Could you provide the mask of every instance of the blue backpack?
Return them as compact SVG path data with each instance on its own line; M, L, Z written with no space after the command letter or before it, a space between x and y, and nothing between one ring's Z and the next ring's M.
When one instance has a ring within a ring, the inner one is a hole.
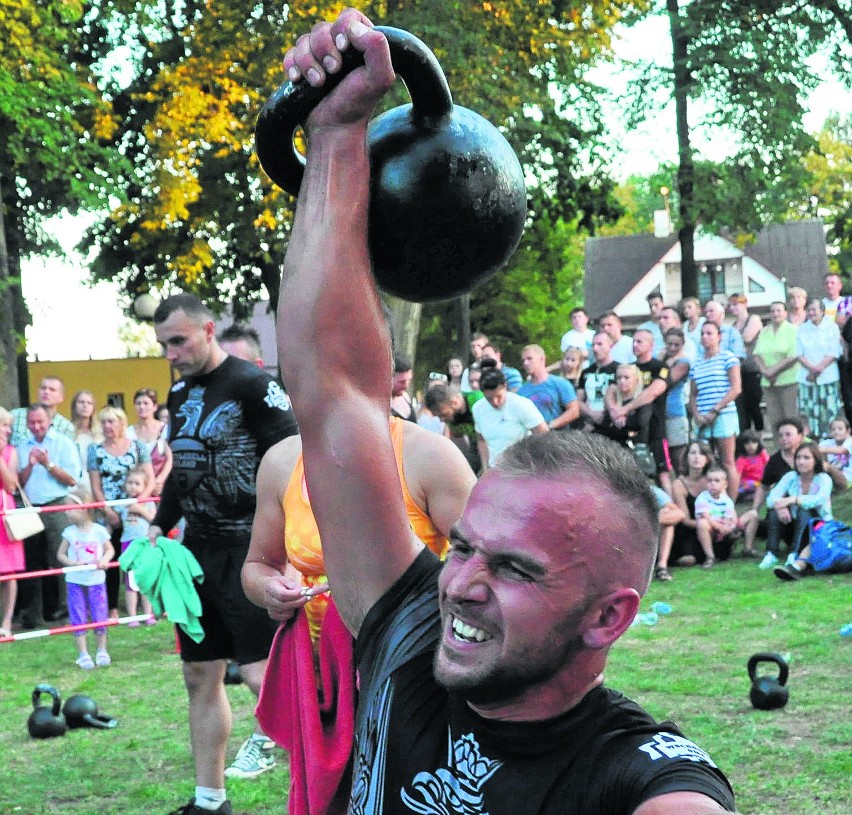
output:
M852 528L841 522L834 520L824 522L817 520L811 521L810 538L811 553L807 560L817 572L841 572L852 571Z

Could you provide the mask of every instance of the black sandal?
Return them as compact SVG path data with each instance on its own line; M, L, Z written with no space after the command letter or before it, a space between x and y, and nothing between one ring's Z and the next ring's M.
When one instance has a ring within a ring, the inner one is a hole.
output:
M669 581L673 580L673 576L667 568L662 566L655 569L655 579L662 581Z

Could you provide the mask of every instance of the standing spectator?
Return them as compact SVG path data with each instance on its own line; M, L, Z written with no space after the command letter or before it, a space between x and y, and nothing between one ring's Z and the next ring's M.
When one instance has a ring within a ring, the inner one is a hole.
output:
M798 328L796 347L800 367L798 377L798 411L807 421L811 437L817 440L828 437L830 421L839 413L841 409L838 360L842 353L840 333L836 323L826 318L822 301L815 298L808 303L808 321Z
M761 434L764 424L761 408L762 396L760 382L760 371L753 356L758 337L763 327L761 319L757 315L749 313L746 295L732 294L729 299L729 309L734 318L733 327L740 332L745 348L745 356L741 363L742 391L736 403L741 431L752 427Z
M740 361L734 354L720 348L721 333L718 325L708 317L703 327L701 336L704 355L691 369L690 376L693 386L690 395L690 407L701 438L715 445L720 464L728 474L728 490L731 498L737 498L739 479L735 464L735 444L739 429L735 400L741 391L740 376Z
M666 448L665 437L666 395L670 371L661 361L653 357L653 337L649 331L642 329L636 331L633 337L633 349L636 360L635 364L641 373L643 390L638 396L622 406L615 404L615 392L612 388L607 398L608 408L613 424L617 427L623 427L631 414L647 405L651 406L651 411L648 429L648 445L654 457L660 486L667 492L671 492L671 462Z
M502 371L495 368L483 370L481 382L483 397L473 405L472 410L483 473L493 466L500 453L514 442L531 433L546 433L549 428L540 411L530 400L508 390L506 379Z
M142 443L129 437L127 433L128 422L125 412L120 408L109 406L99 410L98 417L103 429L104 441L89 448L87 467L95 501L109 501L127 498L124 486L128 473L134 468L141 465L146 470L146 480L149 486L154 480L150 454ZM105 506L103 514L107 527L110 531L113 550L113 560L117 560L120 553L122 522L117 509ZM106 582L110 616L114 618L118 617L120 574L118 569L114 568L107 571ZM141 497L147 497L150 493L150 487Z
M610 354L612 360L619 364L635 362L632 339L628 336L622 334L622 321L614 311L610 311L602 315L599 322L600 329L609 335L612 343Z
M17 490L18 476L18 460L15 448L10 444L12 419L11 413L0 406L0 509L6 510L15 508L14 494ZM0 518L0 575L7 575L23 571L25 567L24 550L23 542L9 538L5 525ZM17 580L0 581L0 636L7 636L11 633L12 620L17 594Z
M775 428L780 419L798 414L798 354L796 348L797 328L789 322L785 304L776 300L770 307L771 321L760 333L754 349L754 362L763 377L761 381L763 394L766 402L768 427Z
M87 390L82 390L75 393L71 403L71 419L75 429L74 440L79 452L83 475L79 485L80 489L86 492L92 492L86 465L88 458L88 449L92 444L101 442L103 438L102 430L96 414L96 407L94 394Z
M825 295L822 299L823 308L826 318L835 323L842 329L850 310L850 297L841 297L842 281L838 274L830 272L824 277L824 287Z
M691 340L700 356L701 351L701 328L705 320L702 311L700 301L694 297L687 297L681 301L680 308L684 323L683 328L685 337Z
M522 355L522 364L528 379L519 390L519 395L529 398L538 408L551 430L569 429L571 424L579 418L579 407L574 387L565 379L547 373L546 354L540 345L529 345L524 348Z
M475 403L483 398L481 390L462 392L449 387L446 383L436 383L424 392L424 406L445 424L446 433L461 451L476 474L482 467L479 457L472 408ZM476 374L481 377L481 370Z
M497 370L502 372L505 378L507 388L513 392L517 392L523 382L523 378L519 370L503 363L501 349L493 343L489 343L483 350L481 365L489 360L493 361Z
M218 341L221 348L228 354L252 363L261 369L265 368L264 364L259 334L253 327L240 323L234 323L219 334Z
M704 307L705 322L714 323L719 328L720 336L719 346L721 350L728 351L734 354L738 359L743 360L746 355L745 347L740 332L732 326L724 322L725 313L722 305L718 301L710 300ZM703 356L703 335L699 356Z
M18 481L34 506L54 506L68 504L70 489L76 486L82 475L78 451L70 437L61 433L52 425L48 409L39 403L27 407L27 435L16 447L19 468ZM19 609L22 628L36 628L43 616L46 621L56 621L64 618L67 613L63 596L63 580L54 576L40 578L29 578L19 586ZM27 572L60 566L57 555L62 539L62 531L68 524L66 512L41 513L45 531L25 539L24 547Z
M487 336L480 332L476 332L471 336L470 348L472 363L479 363L482 358L484 348L489 344L489 340ZM462 376L461 388L462 392L467 392L474 389L470 386L469 379L469 375L470 367L464 369Z
M469 392L481 392L480 383L482 371L481 364L478 362L473 362L467 370L468 374L468 382Z
M168 427L165 422L156 418L158 400L156 391L149 388L142 388L134 394L134 406L137 416L137 423L127 428L127 437L140 443L148 452L154 477L153 482L145 492L149 495L160 496L172 467L172 454L167 442Z
M788 306L788 320L793 326L797 327L801 325L808 319L807 314L807 308L808 296L805 289L798 287L790 287L787 292Z
M682 350L684 355L691 365L698 358L699 354L698 346L693 341L684 331L682 322L680 316L675 308L669 306L663 308L660 313L659 325L664 337L670 329L675 328L681 330L684 336L684 341ZM664 354L657 354L661 358Z
M606 404L605 399L609 388L614 382L618 365L611 357L612 341L609 334L599 330L594 336L592 345L593 361L582 373L577 391L581 415L591 427L599 427L604 420L606 413Z
M64 382L58 377L49 375L42 378L39 384L37 401L47 413L51 427L59 433L73 440L75 436L74 425L65 417L58 413L58 406L64 401ZM28 436L28 407L12 409L12 430L11 445L16 446Z
M569 347L564 351L559 366L560 372L563 378L568 381L575 390L578 388L580 379L582 375L584 366L584 361L581 349L574 347Z
M231 812L226 800L224 764L232 714L223 683L226 659L236 658L243 681L257 697L277 624L244 596L239 576L248 548L256 500L255 476L261 456L276 442L298 431L288 397L279 384L253 364L226 354L217 343L212 313L193 295L179 294L162 301L154 315L155 332L169 362L182 378L171 388L168 403L171 420L169 441L173 455L173 467L148 534L154 539L173 527L182 515L186 520L184 543L202 567L205 579L197 588L202 607L201 622L205 636L198 644L178 628L185 685L189 696L190 738L195 767L195 796L182 810L187 815L207 809ZM251 778L275 765L272 744L257 727L253 735L244 742L228 774Z
M80 508L67 511L68 526L63 530L61 544L57 555L59 563L64 566L74 566L92 564L98 567L90 571L71 572L67 576L67 600L71 625L81 625L87 623L106 623L108 616L105 583L105 572L114 555L109 533L103 526L94 522L93 510ZM94 629L96 645L96 655L94 661L88 651L86 630L76 631L74 635L78 650L76 664L83 670L109 666L112 661L106 648L107 638L106 624Z
M451 357L447 363L447 368L448 384L459 389L461 388L462 377L464 370L464 366L460 357Z
M413 377L412 363L408 357L398 353L394 357L394 374L392 380L390 407L390 414L404 420L417 423L417 406L415 401L408 391Z
M626 415L625 421L616 425L609 412L605 410L603 420L595 431L625 447L631 447L636 443L647 444L651 409L648 404ZM634 363L617 365L612 398L614 405L623 408L635 400L643 392L642 375Z
M665 333L665 351L662 360L664 367L668 369L668 388L665 399L665 438L667 442L669 459L676 469L690 438L690 432L685 387L688 381L691 364L684 351L685 336L681 328L670 328Z
M580 349L584 361L590 357L594 331L589 328L589 316L584 307L574 307L570 313L570 319L573 327L563 335L560 342L560 350L564 353L567 349L572 347Z
M665 343L662 328L661 330L660 319L661 313L664 307L664 300L661 292L655 291L645 297L651 314L650 319L640 324L637 329L646 330L651 333L654 341L653 356L658 357L663 353Z
M776 566L780 560L780 545L783 528L792 528L792 541L787 564L795 562L797 554L808 542L808 530L811 519L832 520L831 494L832 488L832 479L824 470L822 456L817 445L808 441L799 446L794 456L794 470L785 474L766 497L768 531L766 556L760 565L762 569Z

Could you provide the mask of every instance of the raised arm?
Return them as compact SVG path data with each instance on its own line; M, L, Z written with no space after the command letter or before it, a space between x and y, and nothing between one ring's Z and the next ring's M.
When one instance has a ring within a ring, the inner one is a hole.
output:
M366 142L367 123L373 108L395 81L386 39L360 13L349 8L333 24L319 24L287 53L284 65L290 79L321 85L340 66L340 50L354 47L363 52L366 64L349 74L334 91L317 106L307 121L308 156L283 274L278 313L279 360L297 418L302 420L302 439L306 477L323 546L326 567L338 610L351 632L356 635L366 613L410 565L422 547L408 527L387 418L391 378L391 355L388 331L372 275L367 244L367 219L369 199L369 161Z

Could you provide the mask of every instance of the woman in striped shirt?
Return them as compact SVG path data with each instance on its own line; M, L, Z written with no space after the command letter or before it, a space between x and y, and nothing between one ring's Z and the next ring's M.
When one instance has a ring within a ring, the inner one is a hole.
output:
M728 475L728 494L735 500L738 492L739 477L735 464L735 444L739 426L735 401L741 390L740 359L732 353L720 348L721 329L714 323L706 321L701 330L701 342L705 356L691 368L690 375L693 385L690 395L690 410L698 430L699 437L715 446L719 462Z

